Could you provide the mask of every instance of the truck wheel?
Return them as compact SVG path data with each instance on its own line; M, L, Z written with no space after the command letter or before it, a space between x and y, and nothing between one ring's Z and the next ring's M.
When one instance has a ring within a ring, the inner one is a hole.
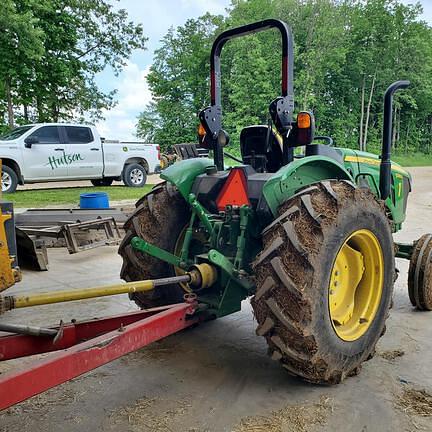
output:
M143 187L146 183L147 175L146 171L144 167L138 164L131 164L125 166L123 174L123 181L127 187Z
M378 202L370 191L356 188L348 182L326 181L305 188L281 206L278 218L265 229L263 236L264 247L253 265L256 278L257 291L251 301L258 324L257 334L266 338L272 358L281 362L288 371L311 382L334 384L359 371L362 363L373 355L376 344L383 332L391 301L395 274L393 242L390 226L383 206Z
M91 182L93 185L94 186L100 187L101 186L111 186L114 180L111 178L103 178L101 179L95 179L91 180Z
M416 242L410 262L408 277L408 289L410 301L417 309L431 311L432 309L432 234L425 234Z
M2 165L2 192L5 193L11 193L15 192L18 184L18 177L14 170L8 166L6 165Z
M135 250L129 243L134 236L139 236L150 243L170 252L174 253L178 239L190 218L190 211L188 205L179 193L165 183L156 187L137 202L137 207L135 211L126 222L124 226L126 234L119 248L119 253L123 259L123 264L120 277L127 282L148 279L172 276L176 274L174 267L160 260ZM185 292L180 285L174 284L168 286L160 287L150 292L134 293L129 296L142 308L149 308L183 301L183 296Z

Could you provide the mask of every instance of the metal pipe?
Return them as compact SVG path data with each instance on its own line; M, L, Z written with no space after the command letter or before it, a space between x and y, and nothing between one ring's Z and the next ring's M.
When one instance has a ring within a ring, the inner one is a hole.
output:
M36 336L48 336L55 337L58 333L57 329L44 328L35 326L24 325L20 324L16 324L0 323L0 331L18 334Z
M406 88L410 85L410 81L404 80L397 81L390 85L387 89L384 96L384 110L383 133L383 137L380 170L380 196L382 200L386 200L389 197L391 188L391 159L390 161L391 153L392 134L393 112L393 96L396 91Z
M31 293L0 297L0 313L9 310L34 306L73 301L99 297L153 290L157 286L168 285L174 283L187 283L191 281L191 274L183 275L152 280L148 280L118 284L89 288L66 290L36 294Z

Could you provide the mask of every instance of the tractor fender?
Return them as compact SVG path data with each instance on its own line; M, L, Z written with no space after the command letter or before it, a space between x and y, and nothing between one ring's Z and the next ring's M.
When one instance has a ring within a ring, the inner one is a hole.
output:
M177 187L182 196L187 200L196 177L201 174L205 173L208 167L214 166L214 161L208 158L192 158L177 162L162 171L160 177L170 183Z
M340 164L336 161L328 157L322 156L309 156L295 160L282 168L273 175L265 184L263 188L263 195L273 215L277 216L279 206L299 190L311 184L325 180L347 180L355 183L352 175Z

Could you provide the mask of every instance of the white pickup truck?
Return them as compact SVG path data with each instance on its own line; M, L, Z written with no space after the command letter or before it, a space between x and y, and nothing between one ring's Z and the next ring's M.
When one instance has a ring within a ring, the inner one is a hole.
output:
M7 193L14 192L19 184L56 181L89 180L96 186L110 186L114 180L123 182L129 187L142 187L146 182L146 175L160 170L160 150L158 145L132 142L106 141L100 137L95 127L74 124L52 123L44 123L18 127L0 138L0 159L2 159L2 191Z

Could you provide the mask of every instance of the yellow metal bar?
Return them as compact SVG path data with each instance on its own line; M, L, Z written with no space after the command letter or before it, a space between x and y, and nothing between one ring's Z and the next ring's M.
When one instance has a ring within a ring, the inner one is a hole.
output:
M206 287L215 282L218 274L207 264L198 264L193 267L190 272L185 274L171 277L157 279L123 283L111 285L95 287L56 291L44 293L25 293L17 295L3 296L0 295L0 314L13 309L20 308L80 300L99 297L138 292L149 291L153 290L155 287L179 283L189 283L194 286L198 287L202 286Z
M0 297L0 313L13 309L64 302L121 294L147 291L151 291L157 286L167 285L173 283L190 282L192 277L188 274L185 275L152 280L147 280L132 282L96 287L56 291L38 294L26 293L18 295Z
M63 302L79 300L113 295L127 293L131 293L141 291L151 291L154 287L154 282L151 280L144 280L146 281L133 282L97 287L67 290L48 293L17 295L13 296L13 302L14 308L19 308Z

